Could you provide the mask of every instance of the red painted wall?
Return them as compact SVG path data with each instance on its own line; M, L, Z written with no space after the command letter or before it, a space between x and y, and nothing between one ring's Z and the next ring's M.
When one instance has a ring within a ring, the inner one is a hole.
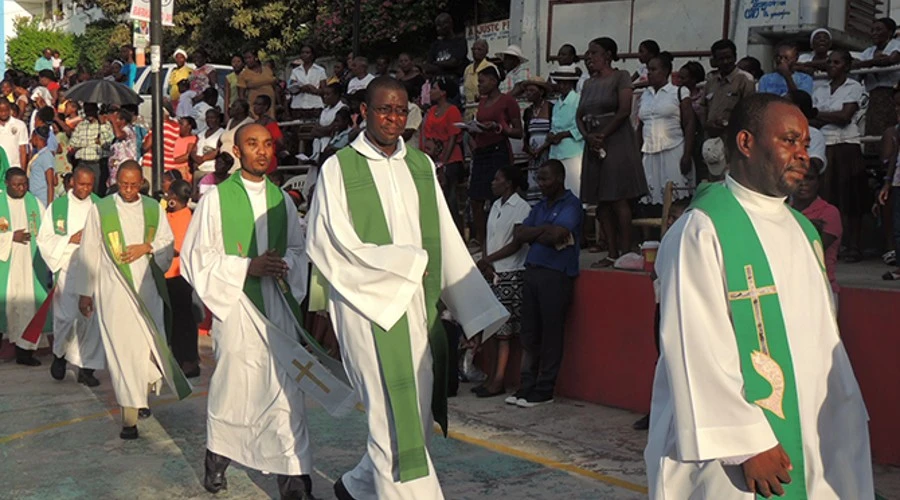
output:
M653 375L657 355L653 338L654 300L651 281L648 274L616 271L583 271L577 281L575 297L566 338L565 352L556 392L563 396L644 413L649 411ZM900 465L900 435L895 431L900 418L900 308L900 292L884 290L857 289L844 287L841 292L839 321L844 342L863 393L870 418L871 441L874 460L880 463Z

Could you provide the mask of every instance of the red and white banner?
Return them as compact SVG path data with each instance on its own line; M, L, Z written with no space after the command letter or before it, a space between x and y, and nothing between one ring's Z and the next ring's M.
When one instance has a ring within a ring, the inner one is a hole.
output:
M150 17L151 9L150 0L132 0L131 8L129 13L129 17L134 20L150 22ZM162 6L162 26L174 26L173 20L174 6L174 0L161 0Z

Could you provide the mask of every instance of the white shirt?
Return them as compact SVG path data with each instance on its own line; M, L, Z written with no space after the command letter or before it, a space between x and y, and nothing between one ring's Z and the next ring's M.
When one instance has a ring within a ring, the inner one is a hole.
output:
M292 71L288 83L288 90L297 89L305 85L312 85L318 88L323 80L327 80L327 75L325 69L314 63L307 72L302 63ZM295 109L300 109L323 108L323 103L320 96L307 93L299 93L292 96L290 108Z
M193 106L191 115L195 120L197 125L196 132L198 134L205 132L207 128L206 119L206 114L209 109L216 109L203 101L202 101Z
M824 134L817 128L811 126L809 127L810 139L810 143L808 149L808 154L811 159L816 158L822 161L823 164L821 168L823 173L827 167L826 148L826 140Z
M180 94L176 111L176 117L180 118L183 117L193 117L193 112L194 106L192 99L196 96L196 92L189 90Z
M643 124L643 143L642 152L652 154L674 148L683 143L684 136L681 124L680 102L678 96L679 87L669 83L657 90L651 86L647 87L641 97L639 105L638 117ZM688 96L690 92L685 90L682 95Z
M20 152L19 146L27 145L29 141L27 127L25 123L11 116L10 119L4 124L0 121L0 145L6 153L10 168L15 167L24 168L23 161L19 154Z
M209 151L218 149L218 143L225 130L220 127L219 129L208 137L205 132L197 134L197 142L196 147L199 155L203 155L209 152ZM215 160L209 160L197 166L197 171L210 172L214 171L215 164Z
M900 79L900 70L895 71L867 74L865 78L865 87L867 91L882 87L893 88ZM896 39L891 39L880 53L885 55L889 55L895 52L900 52L900 40ZM860 60L867 61L875 58L876 48L873 44L860 54Z
M864 97L864 90L862 84L848 77L843 84L832 94L830 83L813 91L813 106L821 112L833 112L840 111L845 103L857 102L861 105ZM858 118L861 112L857 112L849 124L843 127L833 124L828 124L820 128L826 139L826 144L831 145L842 143L859 144L860 132L858 125Z
M319 126L326 127L332 124L338 111L348 106L344 103L340 101L336 105L329 107L325 107L322 111L319 118ZM326 148L332 137L321 137L314 139L313 145L313 157L317 158L320 153Z
M351 95L361 90L365 90L370 82L375 78L372 74L367 74L364 78L355 77L348 82L347 95Z
M517 224L521 224L529 214L531 209L530 205L515 192L504 204L501 197L495 201L491 208L487 223L487 255L494 253L511 243L514 237L514 229ZM528 248L524 245L516 253L493 263L494 271L499 272L510 272L524 269Z

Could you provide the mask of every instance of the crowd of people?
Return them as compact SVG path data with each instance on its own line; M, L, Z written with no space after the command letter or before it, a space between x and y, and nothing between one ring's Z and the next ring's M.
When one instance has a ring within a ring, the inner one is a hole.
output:
M858 81L851 70L900 64L900 47L891 18L874 22L873 45L858 57L833 46L828 29L813 31L806 54L792 40L778 43L770 74L751 58L740 59L735 43L722 39L711 46L711 73L695 60L674 68L674 58L652 39L639 44L640 69L632 74L618 68L618 43L607 36L594 39L583 50L564 44L546 78L530 74L522 50L513 44L493 53L484 39L468 45L445 13L435 19L437 38L425 56L376 57L373 73L368 58L354 53L336 60L330 72L317 63L316 47L304 44L286 82L253 49L234 56L226 76L210 62L206 51L176 50L165 88L163 138L155 138L138 107L67 100L68 88L96 77L131 87L137 76L132 47L124 47L96 73L63 67L52 48L42 52L31 76L11 69L0 86L0 169L7 185L0 200L0 269L7 288L2 326L20 365L40 366L33 353L54 333L52 377L64 380L68 363L77 367L77 382L98 386L94 370L108 368L123 415L122 439L138 438L137 421L150 415L146 388L159 392L163 380L180 397L191 391L187 379L199 376L198 325L206 322L220 348L210 393L209 438L204 486L213 493L227 487L224 472L231 460L276 474L284 498L312 498L302 397L315 388L293 385L291 371L256 333L312 325L315 345L339 345L348 381L376 413L391 405L394 424L370 416L369 456L334 486L339 498L415 493L440 498L421 433L390 428L400 424L427 429L432 421L415 400L431 400L435 419L446 427L446 396L455 396L461 347L468 361L480 349L486 378L472 389L479 398L506 396L505 403L528 408L552 402L563 353L564 329L583 247L607 254L591 267L626 266L638 245L632 219L670 215L659 227L671 225L704 181L726 180L735 153L727 135L735 112L754 94L776 94L794 103L808 121L809 170L788 202L811 220L822 241L825 268L837 303L836 261L860 261L862 217L871 209L892 203L894 244L900 245L900 142L898 73L889 71L868 72ZM871 189L860 138L882 136L883 187ZM379 372L396 361L381 349L399 349L419 361L430 344L435 367L453 366L431 377L415 362ZM265 387L234 417L234 395L258 386L270 370L290 392ZM523 350L518 391L508 395L511 340L518 338ZM162 192L149 193L154 139L163 141ZM295 159L308 167L305 183L283 190L284 171ZM392 439L402 440L400 476L429 481L396 482L383 472L394 462ZM286 454L267 425L289 429L300 455ZM237 360L253 342L259 343L258 373ZM310 125L307 142L281 127L293 119ZM432 332L443 326L448 343L437 350ZM374 331L378 350L360 339L362 330ZM42 318L40 305L52 299L53 316ZM303 302L310 315L302 321L292 301ZM250 414L264 409L269 420L260 425ZM589 216L600 222L590 244ZM379 336L409 338L404 347ZM348 189L370 190L358 202ZM412 377L419 392L403 387ZM418 205L404 195L418 191ZM242 339L225 341L223 330ZM900 279L900 268L884 278ZM642 240L659 237L645 230Z

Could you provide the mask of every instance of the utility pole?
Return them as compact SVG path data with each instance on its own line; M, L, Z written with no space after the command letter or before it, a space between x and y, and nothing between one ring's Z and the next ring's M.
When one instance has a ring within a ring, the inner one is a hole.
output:
M161 179L163 171L163 146L164 140L163 125L161 60L162 28L162 0L150 0L151 7L150 36L150 56L152 95L152 131L153 135L152 148L153 163L152 168L151 191L156 194L161 188Z

